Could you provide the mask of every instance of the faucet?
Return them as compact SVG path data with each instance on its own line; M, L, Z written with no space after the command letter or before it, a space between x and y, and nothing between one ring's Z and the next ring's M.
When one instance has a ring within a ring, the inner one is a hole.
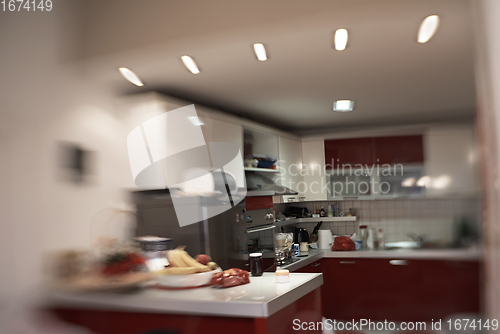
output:
M408 236L409 237L414 241L417 243L419 248L423 248L423 247L425 243L426 238L425 234L421 234L409 233Z

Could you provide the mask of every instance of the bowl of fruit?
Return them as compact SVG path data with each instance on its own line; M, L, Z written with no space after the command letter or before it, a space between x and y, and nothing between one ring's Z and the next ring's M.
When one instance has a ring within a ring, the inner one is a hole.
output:
M169 262L169 265L160 271L155 272L158 283L163 286L180 288L185 287L195 287L207 285L209 284L214 274L222 271L220 267L207 255L201 254L193 258L185 251L183 247L179 247L173 250L167 251L167 258Z

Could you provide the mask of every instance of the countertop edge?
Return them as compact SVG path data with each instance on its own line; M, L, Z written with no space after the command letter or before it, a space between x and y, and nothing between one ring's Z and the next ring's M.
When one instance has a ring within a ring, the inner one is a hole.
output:
M335 251L314 249L310 249L308 257L302 258L281 268L287 269L292 272L321 259L326 258L331 258L386 259L396 259L433 260L456 261L481 261L483 258L483 252L479 249L447 249L425 250L393 250L371 251Z
M283 288L283 292L273 298L266 301L260 301L240 300L234 303L223 300L195 300L171 297L166 299L158 296L154 293L137 294L83 293L58 290L49 291L45 296L44 303L46 308L65 308L101 310L144 313L175 314L190 314L204 316L213 316L255 318L267 317L277 312L287 305L296 301L306 294L320 287L323 283L322 273L295 273L290 276L306 275L304 281L299 285L289 289L285 283L279 283ZM193 302L197 304L193 309Z
M318 273L312 277L305 283L299 286L294 289L289 291L285 294L277 297L271 300L267 303L267 307L265 316L268 317L279 311L288 305L296 301L311 292L320 287L323 283L323 273ZM287 284L285 283L278 283L281 284Z

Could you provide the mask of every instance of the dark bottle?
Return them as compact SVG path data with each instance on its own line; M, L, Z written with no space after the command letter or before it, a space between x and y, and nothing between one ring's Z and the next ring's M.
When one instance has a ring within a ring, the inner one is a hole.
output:
M251 275L254 276L262 276L263 274L263 262L262 253L251 253L250 256L250 265Z

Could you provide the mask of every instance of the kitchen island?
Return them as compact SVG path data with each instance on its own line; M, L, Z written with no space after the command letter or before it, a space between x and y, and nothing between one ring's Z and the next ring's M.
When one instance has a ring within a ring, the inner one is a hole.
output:
M321 321L321 302L320 287L323 282L322 274L308 273L291 273L289 283L276 283L275 273L266 273L260 277L251 277L251 283L245 285L223 289L208 287L178 290L168 290L152 287L131 293L83 293L60 291L53 291L46 296L49 307L60 319L87 327L97 333L216 333L233 330L239 333L293 333L293 319L304 321Z

